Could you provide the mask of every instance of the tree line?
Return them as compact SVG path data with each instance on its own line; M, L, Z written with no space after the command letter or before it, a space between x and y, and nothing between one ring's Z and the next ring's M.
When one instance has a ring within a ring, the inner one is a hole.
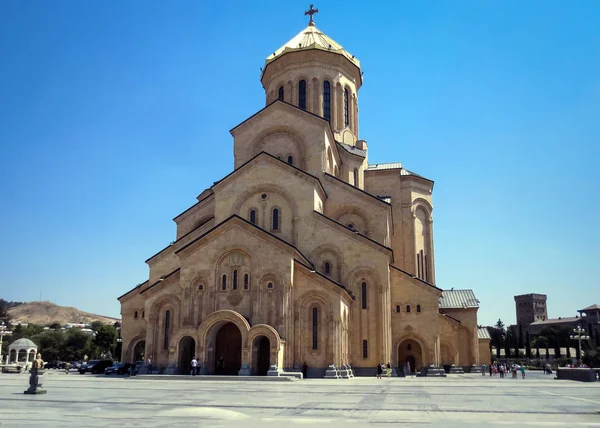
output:
M76 328L62 330L62 326L58 323L52 323L46 326L32 324L24 325L12 325L8 310L12 303L0 298L0 321L4 322L8 330L12 330L12 334L4 336L2 350L3 359L7 355L10 343L22 338L31 339L38 347L38 352L42 354L42 358L46 361L81 361L86 356L91 359L120 355L120 345L117 341L118 334L116 329L120 326L118 322L113 325L106 325L98 321L92 322L90 326L91 334Z
M551 348L556 358L569 360L575 358L589 365L600 366L600 349L597 345L597 338L592 337L588 340L582 340L582 347L583 359L579 352L578 342L570 338L572 334L572 328L561 326L549 326L543 329L538 336L531 337L527 331L523 331L522 326L511 326L507 328L500 318L493 327L487 327L491 337L490 350L495 347L497 356L501 356L501 350L504 349L505 357L515 359L519 358L538 359L548 358ZM575 349L574 356L571 352L571 348ZM566 348L563 353L560 348Z

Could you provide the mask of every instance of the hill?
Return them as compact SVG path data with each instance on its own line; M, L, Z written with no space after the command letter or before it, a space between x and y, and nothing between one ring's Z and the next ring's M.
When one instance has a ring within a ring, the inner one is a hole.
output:
M8 310L12 324L24 323L28 323L40 325L47 325L56 322L62 325L69 323L90 323L94 321L98 321L112 324L120 319L85 312L73 307L60 306L54 303L47 301L36 301L24 303L13 307Z

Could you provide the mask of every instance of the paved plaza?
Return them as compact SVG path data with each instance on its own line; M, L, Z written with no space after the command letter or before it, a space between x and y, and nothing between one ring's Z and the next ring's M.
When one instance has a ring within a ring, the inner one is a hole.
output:
M312 425L320 427L379 426L419 426L454 427L509 426L530 427L600 427L600 383L589 384L570 381L557 381L538 373L530 373L528 379L522 380L491 378L468 374L442 378L397 378L387 379L359 378L337 381L318 379L290 382L246 381L218 381L187 377L172 379L129 378L72 374L54 372L45 376L44 385L48 391L46 395L31 396L22 394L27 386L28 375L0 375L0 427L178 427L287 427Z

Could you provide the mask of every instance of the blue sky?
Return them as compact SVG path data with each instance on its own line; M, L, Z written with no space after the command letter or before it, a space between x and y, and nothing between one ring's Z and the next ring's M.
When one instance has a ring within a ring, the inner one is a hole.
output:
M171 219L194 203L197 195L233 168L233 145L228 130L264 106L264 94L258 77L265 58L306 26L305 2L92 1L30 2L6 0L0 3L0 264L0 297L14 300L47 300L106 315L119 316L117 297L148 277L144 261L175 238L175 225ZM360 137L369 141L369 162L403 161L405 167L434 180L436 275L440 288L473 288L481 303L479 323L514 322L514 295L532 292L548 294L549 316L573 316L581 307L600 302L600 235L597 220L600 203L600 119L600 5L595 0L578 2L449 0L378 2L376 6L356 1L317 3L316 25L361 60L365 81L360 93Z

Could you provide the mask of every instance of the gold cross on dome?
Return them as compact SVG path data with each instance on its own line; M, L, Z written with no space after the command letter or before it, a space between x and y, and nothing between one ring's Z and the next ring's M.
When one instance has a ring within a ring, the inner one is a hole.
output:
M310 16L309 26L314 26L314 24L313 15L319 12L319 10L317 9L313 9L313 4L310 4L309 10L307 11L305 11L305 16L308 15Z

